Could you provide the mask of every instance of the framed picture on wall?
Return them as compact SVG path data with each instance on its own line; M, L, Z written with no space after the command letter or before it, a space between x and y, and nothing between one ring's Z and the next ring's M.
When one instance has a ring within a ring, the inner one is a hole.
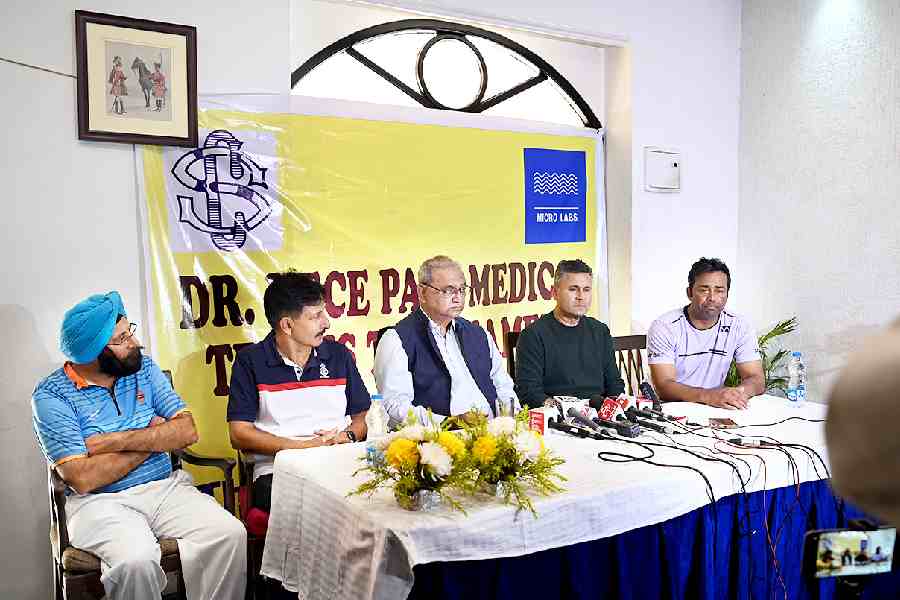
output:
M194 27L77 10L75 14L78 130L79 139L113 142L185 146L197 146L196 31Z

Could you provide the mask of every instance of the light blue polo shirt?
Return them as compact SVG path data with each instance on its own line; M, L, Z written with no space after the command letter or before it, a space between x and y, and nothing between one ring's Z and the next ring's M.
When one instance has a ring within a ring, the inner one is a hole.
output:
M41 449L48 462L55 467L69 460L88 456L85 440L92 435L146 428L154 415L168 419L185 410L186 406L154 361L144 355L140 369L136 374L119 378L114 385L112 393L106 388L90 384L80 377L68 363L50 374L37 385L32 397L33 427ZM116 492L137 485L166 478L171 472L171 463L168 453L156 452L121 479L98 489L93 493Z

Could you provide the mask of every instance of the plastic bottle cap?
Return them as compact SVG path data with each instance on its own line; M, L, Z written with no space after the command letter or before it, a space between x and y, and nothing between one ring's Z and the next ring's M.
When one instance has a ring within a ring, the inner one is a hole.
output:
M795 352L792 352L792 356L795 357L801 357L801 352L797 351L793 351Z

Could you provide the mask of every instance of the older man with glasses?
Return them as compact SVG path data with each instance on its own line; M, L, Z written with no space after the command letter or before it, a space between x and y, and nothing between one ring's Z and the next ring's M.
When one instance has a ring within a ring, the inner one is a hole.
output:
M176 537L188 599L243 599L246 579L246 533L241 522L220 507L213 498L198 492L186 471L173 472L168 452L195 443L198 438L193 418L156 363L142 355L135 324L128 321L119 293L96 294L78 303L66 313L61 328L60 349L70 360L39 383L32 396L33 426L41 449L49 463L69 486L66 513L71 545L97 555L101 561L101 580L108 599L159 599L167 578L159 564L161 552L157 537Z
M501 356L494 341L484 330L459 316L464 308L468 289L461 266L449 257L438 255L423 262L418 273L418 291L419 307L384 334L377 347L375 362L375 379L386 409L392 423L403 421L411 410L421 423L427 423L429 408L436 423L442 421L445 417L478 413L493 417L518 406L513 382L504 369Z

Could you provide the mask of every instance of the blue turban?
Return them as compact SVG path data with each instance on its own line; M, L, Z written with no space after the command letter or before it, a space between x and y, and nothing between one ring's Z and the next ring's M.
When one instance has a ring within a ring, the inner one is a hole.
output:
M80 302L66 312L61 328L60 337L60 350L73 362L79 364L90 363L98 357L110 340L119 315L126 315L119 292L112 291L106 294L93 295Z

